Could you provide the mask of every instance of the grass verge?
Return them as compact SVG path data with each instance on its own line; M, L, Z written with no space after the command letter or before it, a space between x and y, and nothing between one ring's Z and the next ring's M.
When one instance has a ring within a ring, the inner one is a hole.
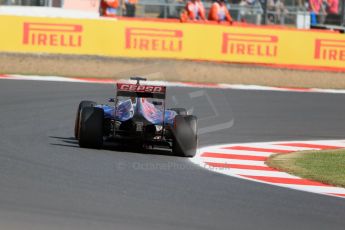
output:
M274 155L269 158L266 163L271 167L281 170L300 177L317 181L336 186L345 187L345 149L341 149L337 150L317 151L308 151L296 152L288 154L280 154Z

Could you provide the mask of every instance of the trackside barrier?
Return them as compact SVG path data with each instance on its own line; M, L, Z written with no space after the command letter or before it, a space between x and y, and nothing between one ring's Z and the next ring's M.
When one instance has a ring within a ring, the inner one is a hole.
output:
M345 71L345 35L333 32L315 31L249 26L237 26L168 22L129 20L122 19L116 20L76 19L50 18L10 16L0 16L0 52L18 52L41 53L86 55L98 55L134 58L166 58L199 60L276 65L310 69L324 69Z

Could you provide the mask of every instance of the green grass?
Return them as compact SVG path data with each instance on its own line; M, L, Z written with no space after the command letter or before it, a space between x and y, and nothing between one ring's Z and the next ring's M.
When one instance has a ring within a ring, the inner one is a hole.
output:
M310 151L296 152L288 154L279 154L271 156L266 163L271 167L296 175L300 177L317 181L332 185L338 186L345 187L345 149L341 149L337 150L317 151Z

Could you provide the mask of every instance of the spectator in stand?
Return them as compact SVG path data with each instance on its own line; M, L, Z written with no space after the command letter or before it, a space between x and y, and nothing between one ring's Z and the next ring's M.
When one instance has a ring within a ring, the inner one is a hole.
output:
M321 8L322 0L309 0L309 8L311 20L311 25L316 25L318 23L317 16L319 13Z
M276 22L276 14L275 16L276 8L275 1L273 0L267 0L267 12L268 10L267 15L268 23L271 24L275 24Z
M239 20L243 22L247 21L246 20L245 17L248 13L249 14L248 8L247 10L249 4L248 4L247 0L241 0L239 4L240 8L240 11L239 12L240 16Z
M182 22L185 22L189 20L193 21L202 20L206 20L205 13L205 9L201 1L199 0L191 0L187 2L184 10L181 14L180 18Z
M100 14L101 16L110 17L115 17L117 15L117 11L119 6L119 0L101 0L100 7Z
M196 1L199 7L200 13L202 16L203 14L203 20L206 20L206 15L205 17L206 13L205 8L201 0L198 0Z
M286 7L285 6L284 1L286 0L275 0L274 2L274 6L275 10L276 18L280 24L285 24L285 18L289 12L288 11Z
M123 0L124 4L123 8L125 11L125 15L123 16L130 17L135 17L136 5L138 2L138 0Z
M327 5L327 10L328 14L338 14L339 12L339 0L328 0L326 1Z
M233 22L232 18L228 10L224 0L216 0L212 5L210 10L208 19L212 21L223 22L221 21L226 21L232 24Z
M325 22L325 21L327 14L327 0L322 0L321 2L320 9L318 17L318 23L320 24L324 24Z
M326 20L326 24L332 24L337 25L335 24L340 24L339 7L339 0L324 0L326 7L326 11L327 15Z

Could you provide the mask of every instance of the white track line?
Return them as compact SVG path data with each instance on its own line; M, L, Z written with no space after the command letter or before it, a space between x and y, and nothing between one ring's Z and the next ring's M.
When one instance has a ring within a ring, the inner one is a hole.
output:
M316 93L324 93L341 94L345 94L345 90L326 89L310 88L297 88L275 87L252 85L228 84L213 84L197 83L177 82L155 81L149 81L145 84L156 84L170 86L186 87L201 88L215 88L226 89L249 90L272 91L293 92ZM0 75L0 79L21 80L43 81L64 82L88 83L107 84L113 84L117 82L122 80L109 79L93 78L71 78L55 76L36 76L14 75Z
M271 153L254 151L237 150L233 150L218 148L213 148L211 147L207 149L207 152L221 153L228 154L244 155L253 156L262 156L267 157L271 155Z
M242 160L230 159L213 158L209 157L195 157L191 160L195 163L199 164L203 164L206 162L210 162L228 164L236 164L240 165L257 166L266 166L265 162L263 161Z

